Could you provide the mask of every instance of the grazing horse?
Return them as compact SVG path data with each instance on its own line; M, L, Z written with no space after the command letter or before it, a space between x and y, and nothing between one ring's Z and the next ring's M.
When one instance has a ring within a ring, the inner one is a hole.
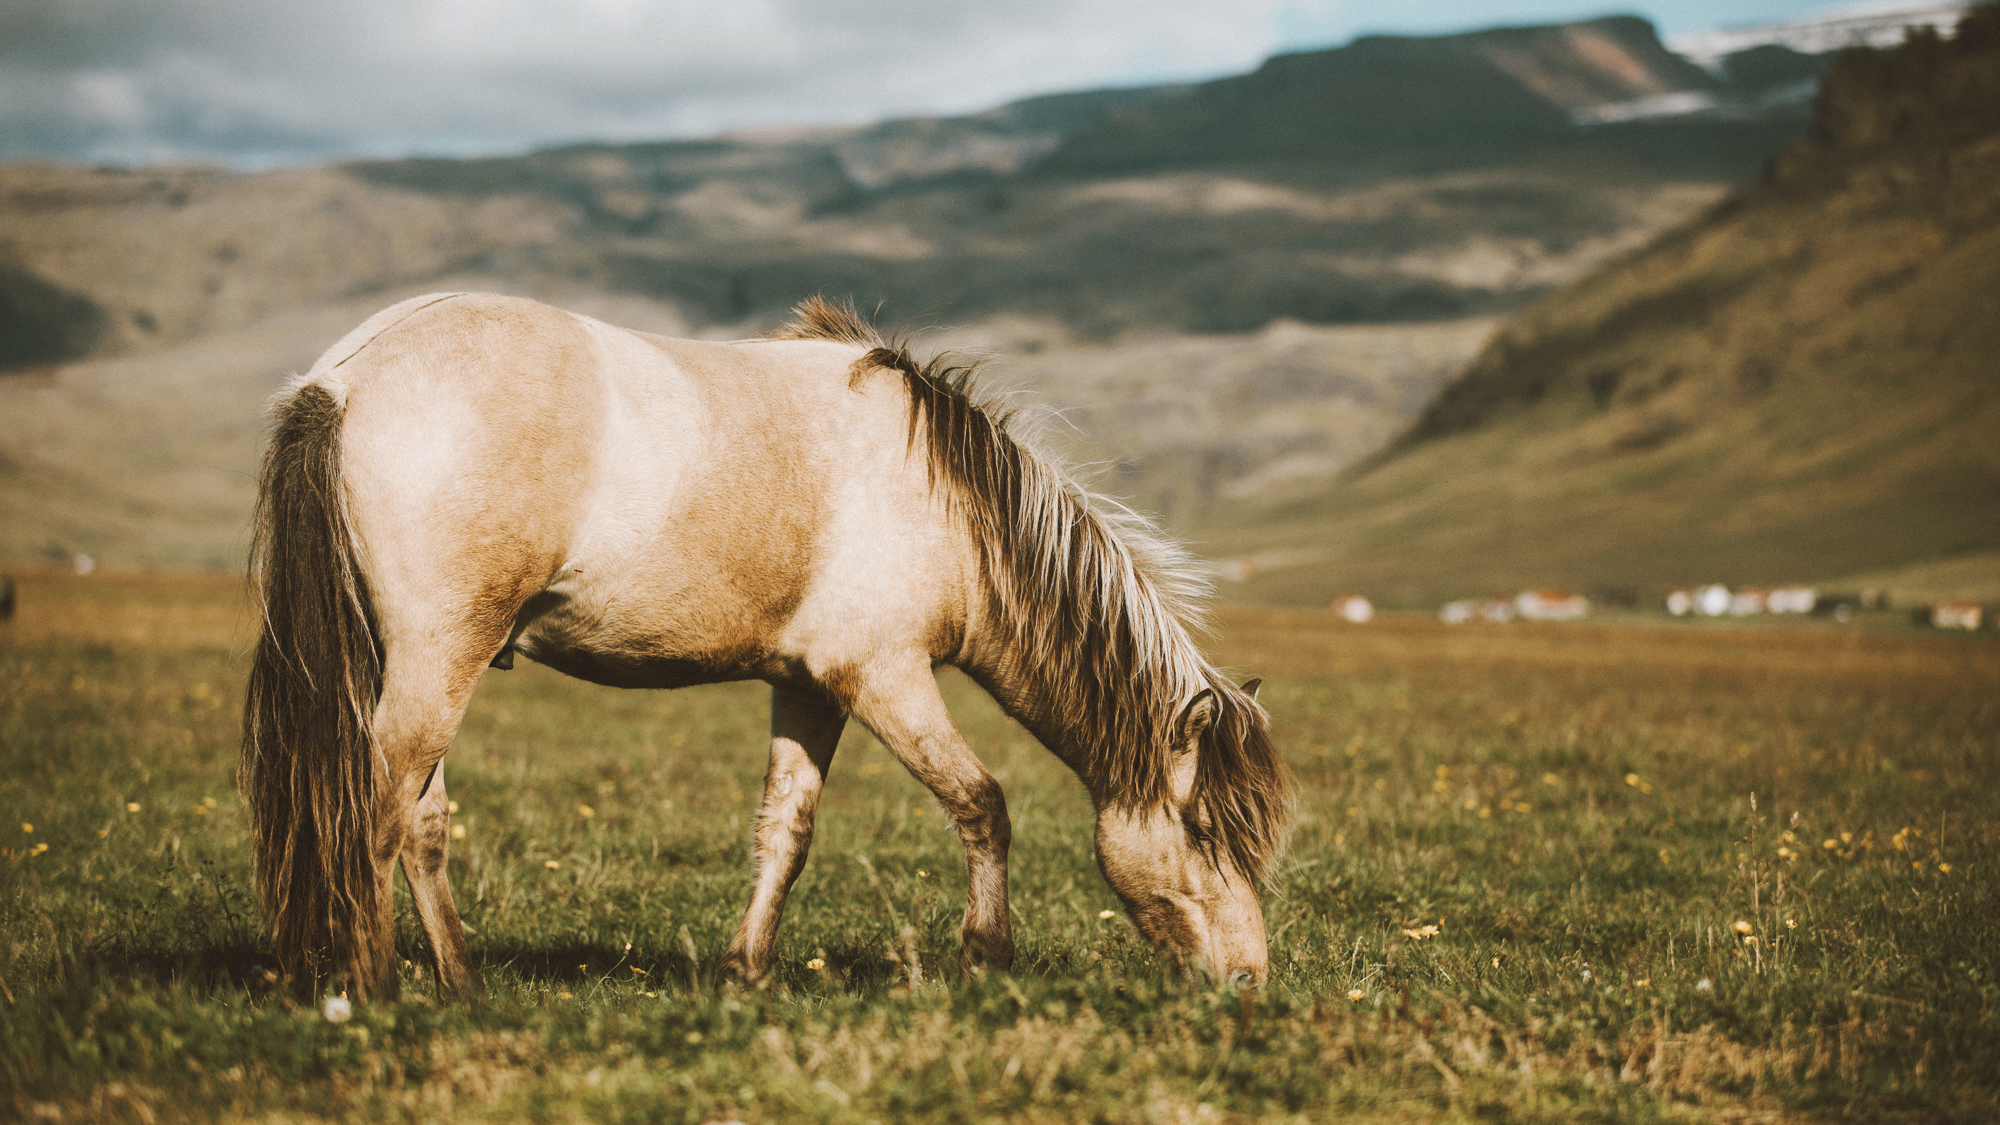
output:
M1084 781L1097 807L1096 859L1139 929L1174 962L1232 981L1263 982L1269 965L1257 888L1282 847L1291 794L1252 683L1236 688L1203 658L1188 635L1207 587L1185 557L1139 517L1092 499L977 398L967 368L919 362L844 306L808 300L787 326L759 339L725 343L656 338L518 298L440 293L403 302L364 322L277 396L254 528L253 570L264 612L246 704L240 780L253 808L259 892L285 974L308 995L336 973L361 997L395 995L391 875L402 862L446 997L480 993L446 875L448 805L441 763L481 674L520 655L597 684L658 688L759 678L772 686L770 761L754 836L755 878L748 909L718 968L752 980L769 971L786 894L804 865L822 786L847 717L862 721L937 798L962 839L970 873L961 952L968 966L1008 967L1014 950L1006 892L1010 825L1003 792L952 724L932 673L945 662L963 669Z

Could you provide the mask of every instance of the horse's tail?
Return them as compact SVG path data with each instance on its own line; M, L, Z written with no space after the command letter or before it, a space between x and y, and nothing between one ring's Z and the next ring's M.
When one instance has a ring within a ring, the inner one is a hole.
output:
M368 595L347 510L341 470L342 405L323 387L310 382L276 406L272 438L264 460L253 530L251 573L263 618L246 699L238 784L252 806L259 898L272 929L278 962L295 989L310 996L328 975L344 971L359 995L376 981L392 950L376 949L377 886L371 850L376 784L371 716L380 691L382 654L374 635Z

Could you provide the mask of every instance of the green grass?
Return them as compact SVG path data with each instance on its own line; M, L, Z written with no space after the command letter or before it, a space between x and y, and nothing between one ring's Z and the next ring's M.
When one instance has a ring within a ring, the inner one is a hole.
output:
M724 994L707 981L748 892L748 828L763 769L764 691L751 685L662 694L594 689L532 666L488 676L447 765L460 826L452 876L491 995L482 1005L440 1007L413 967L401 1003L362 1007L343 1025L272 992L249 881L245 813L230 786L247 634L232 586L214 580L28 577L20 619L0 628L0 884L0 1112L34 1120L1103 1120L1987 1120L2000 1113L2000 896L1992 859L2000 834L2000 646L1987 639L1848 634L1824 629L1707 630L1624 624L1450 629L1418 617L1343 628L1316 614L1231 613L1217 655L1268 680L1264 697L1301 784L1299 829L1265 905L1274 955L1271 987L1246 996L1175 979L1136 938L1090 860L1090 805L1076 782L962 678L946 677L952 709L1011 797L1018 962L1013 972L966 979L953 966L964 879L960 850L929 797L859 730L843 744L767 988ZM422 937L404 903L402 955L422 965Z

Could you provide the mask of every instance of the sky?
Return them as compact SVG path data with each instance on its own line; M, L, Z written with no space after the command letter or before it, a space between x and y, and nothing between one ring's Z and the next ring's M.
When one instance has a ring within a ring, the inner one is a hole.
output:
M1557 22L1622 12L1646 15L1667 37L1719 27L1781 22L1828 8L1826 0L1659 0L1622 6L1575 0L1412 0L1392 6L1324 0L477 0L0 0L0 162L38 159L130 166L194 160L255 169L344 158L511 154L564 143L701 137L732 130L861 123L893 117L972 112L1039 93L1209 78L1249 70L1274 52L1335 46L1370 32L1430 34L1500 25Z

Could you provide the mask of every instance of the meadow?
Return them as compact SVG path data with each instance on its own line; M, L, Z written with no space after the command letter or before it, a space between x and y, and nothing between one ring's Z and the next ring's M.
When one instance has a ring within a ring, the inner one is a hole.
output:
M1244 994L1176 978L1137 939L1092 863L1090 805L1080 785L960 676L944 676L952 709L1010 796L1018 960L1012 972L965 976L954 962L964 879L960 849L931 799L866 732L851 728L833 768L812 858L792 899L774 973L759 989L717 990L709 976L748 894L748 830L762 784L766 690L751 684L657 694L594 688L530 665L487 675L446 767L457 802L452 878L490 997L461 1007L431 1000L419 930L403 899L404 998L336 1022L274 990L249 878L246 813L232 785L249 624L238 581L220 576L24 575L20 610L0 633L0 1115L35 1121L1237 1121L1982 1121L2000 1116L2000 645L1989 636L1923 636L1887 622L1713 629L1638 621L1452 628L1418 616L1350 626L1315 612L1227 610L1211 648L1226 666L1266 678L1263 697L1301 789L1296 834L1265 901L1274 966L1269 988Z

